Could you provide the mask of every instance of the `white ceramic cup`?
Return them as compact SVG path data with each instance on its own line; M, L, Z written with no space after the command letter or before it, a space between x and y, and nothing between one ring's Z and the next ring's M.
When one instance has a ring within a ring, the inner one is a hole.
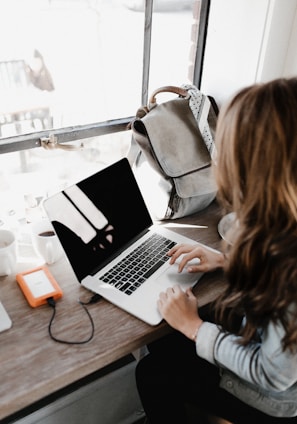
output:
M0 276L10 275L16 272L17 262L17 244L15 236L13 232L9 230L3 229L0 232Z
M48 219L43 219L36 222L31 223L31 232L32 244L37 255L41 257L48 264L52 264L60 259L63 255L63 249L53 227L51 223Z

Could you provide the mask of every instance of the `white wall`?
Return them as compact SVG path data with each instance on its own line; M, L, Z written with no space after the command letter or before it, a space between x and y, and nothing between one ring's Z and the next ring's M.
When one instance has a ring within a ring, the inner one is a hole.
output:
M295 10L292 14L293 21L292 26L291 36L290 38L288 47L286 60L284 66L284 75L287 76L296 76L297 74L297 7L296 5L297 1L293 0L293 3L295 3Z
M242 87L258 81L266 81L277 77L297 75L297 60L296 56L297 42L297 35L296 22L297 0L212 0L211 6L203 76L201 87L202 91L215 97L219 105L220 105Z

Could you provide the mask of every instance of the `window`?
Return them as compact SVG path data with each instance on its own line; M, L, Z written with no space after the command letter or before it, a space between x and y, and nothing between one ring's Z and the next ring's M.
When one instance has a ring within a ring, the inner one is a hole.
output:
M1 204L0 209L0 225L18 225L20 219L33 220L32 210L37 212L40 199L90 174L127 153L131 135L125 128L139 106L147 102L148 93L162 85L179 85L186 82L193 82L199 86L209 6L210 0L2 0L0 6L2 24L0 29L1 39L5 41L0 54L0 183Z

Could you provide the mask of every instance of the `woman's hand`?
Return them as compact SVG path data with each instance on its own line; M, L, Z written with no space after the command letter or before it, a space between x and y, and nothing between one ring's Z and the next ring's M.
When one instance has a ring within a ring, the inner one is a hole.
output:
M191 273L198 272L207 272L223 267L225 260L224 255L220 252L214 249L208 247L202 244L197 244L193 245L187 244L178 244L168 251L167 255L171 257L170 264L174 264L178 258L182 255L184 255L180 262L178 266L178 272L181 272L188 263L190 261L194 259L199 259L200 262L196 264L190 264L186 270Z
M161 292L157 304L162 317L167 321L170 326L182 333L191 340L195 340L198 330L203 322L199 316L198 311L198 305L197 300L190 287L185 293L179 286L175 286L167 289L166 292Z

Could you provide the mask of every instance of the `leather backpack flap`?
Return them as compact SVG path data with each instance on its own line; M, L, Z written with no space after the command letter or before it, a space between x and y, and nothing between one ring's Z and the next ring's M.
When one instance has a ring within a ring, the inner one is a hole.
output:
M175 99L158 105L152 109L140 120L135 120L132 126L135 138L142 149L151 166L164 177L168 179L174 179L177 194L182 198L188 198L212 191L215 191L215 185L212 177L211 164L211 157L206 147L194 117L190 108L188 99L180 98Z

